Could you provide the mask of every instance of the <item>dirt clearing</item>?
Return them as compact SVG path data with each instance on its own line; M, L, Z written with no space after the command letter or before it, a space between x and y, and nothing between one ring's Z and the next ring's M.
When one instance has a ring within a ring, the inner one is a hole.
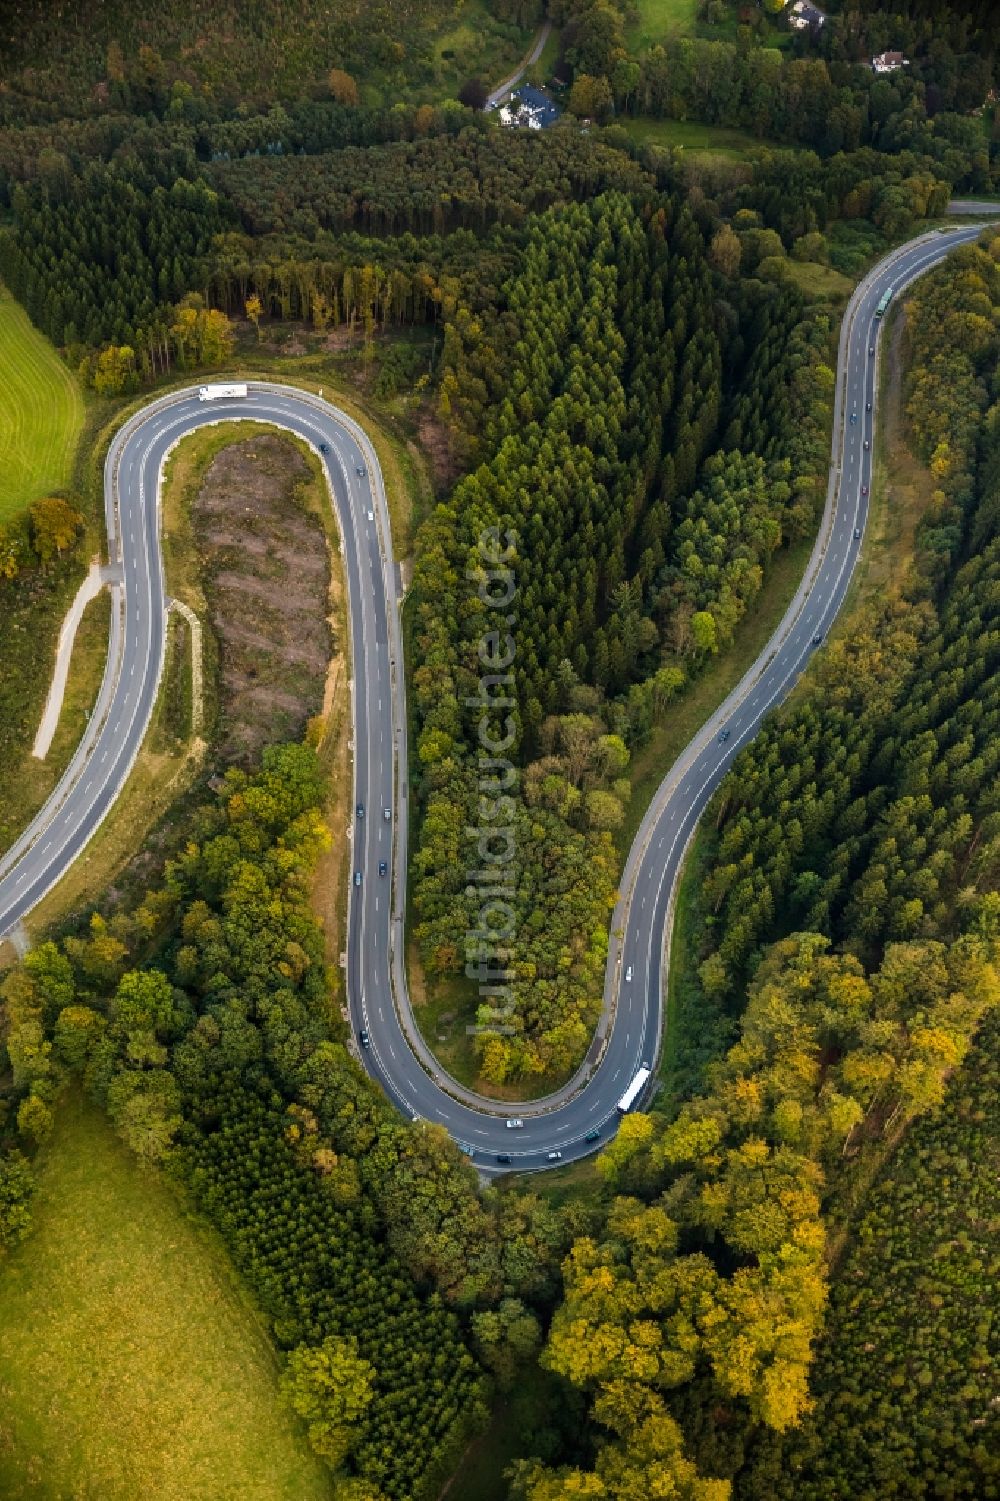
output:
M219 656L217 745L222 760L257 765L262 748L272 742L302 738L308 720L322 711L326 679L333 648L330 622L330 558L323 523L308 507L309 467L295 445L279 435L262 435L228 445L211 462L192 506L191 520Z

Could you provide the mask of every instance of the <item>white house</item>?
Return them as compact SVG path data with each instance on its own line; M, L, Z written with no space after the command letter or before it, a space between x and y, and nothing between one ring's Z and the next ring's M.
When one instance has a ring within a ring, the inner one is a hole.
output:
M559 111L553 102L543 91L524 84L520 89L514 91L508 100L499 110L499 118L502 125L524 127L537 130L552 124L558 117Z
M871 59L872 70L877 74L884 74L897 71L904 67L909 66L909 60L900 51L886 51Z
M796 30L804 30L808 28L820 29L826 22L826 14L811 0L794 0L789 13L789 26Z

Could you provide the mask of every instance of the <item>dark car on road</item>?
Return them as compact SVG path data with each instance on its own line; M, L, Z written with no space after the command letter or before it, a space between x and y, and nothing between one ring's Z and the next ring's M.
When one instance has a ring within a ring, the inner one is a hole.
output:
M370 1047L370 1039L368 1031L363 1029L359 1033L359 1040L362 1047L366 1049Z
M731 732L727 729L724 729L719 732L717 739L720 744L726 743L730 737Z
M513 1160L509 1154L504 1153L502 1154L497 1154L496 1161L501 1164L510 1164Z
M384 861L379 861L378 872L380 877L385 877L387 873L387 863Z

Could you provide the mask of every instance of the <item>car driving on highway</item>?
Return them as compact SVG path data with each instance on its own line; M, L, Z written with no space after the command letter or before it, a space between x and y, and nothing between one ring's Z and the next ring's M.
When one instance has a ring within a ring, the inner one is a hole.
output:
M506 1127L508 1130L513 1129L520 1129L524 1127L524 1121L520 1118L508 1118L506 1121Z

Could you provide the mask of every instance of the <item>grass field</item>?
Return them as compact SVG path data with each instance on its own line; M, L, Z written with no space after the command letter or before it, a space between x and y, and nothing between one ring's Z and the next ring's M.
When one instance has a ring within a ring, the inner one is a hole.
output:
M571 1447L583 1416L579 1395L560 1378L530 1365L519 1373L513 1391L497 1399L492 1421L487 1430L470 1444L454 1476L438 1501L506 1501L510 1493L505 1471L514 1460L543 1454L558 1433Z
M666 119L653 119L641 116L634 118L622 118L620 122L631 137L640 143L678 148L694 152L706 152L737 158L751 150L766 147L778 149L773 142L757 138L738 130L695 122Z
M433 38L434 76L435 91L443 98L453 98L464 81L470 77L480 77L491 89L512 72L531 45L532 33L498 20L484 0L458 0L452 17Z
M66 485L70 478L77 440L83 423L83 402L80 390L48 341L33 327L23 309L0 284L0 522L22 509L26 504L53 489Z
M807 297L842 301L845 305L854 288L854 281L833 268L816 262L800 262L790 259L787 264L792 279Z
M561 32L559 28L553 27L544 46L538 62L529 72L529 76L537 70L538 77L543 84L551 79L556 68L561 46Z
M696 0L637 0L636 7L638 19L626 29L626 44L631 52L644 51L651 45L661 41L669 33L690 33L694 31L696 16Z
M33 1233L0 1270L0 1495L25 1501L131 1501L143 1496L165 1501L317 1501L332 1494L327 1475L278 1397L276 1360L257 1311L231 1270L221 1241L190 1218L166 1182L141 1170L97 1111L73 1098L58 1109L56 1129L44 1157Z

